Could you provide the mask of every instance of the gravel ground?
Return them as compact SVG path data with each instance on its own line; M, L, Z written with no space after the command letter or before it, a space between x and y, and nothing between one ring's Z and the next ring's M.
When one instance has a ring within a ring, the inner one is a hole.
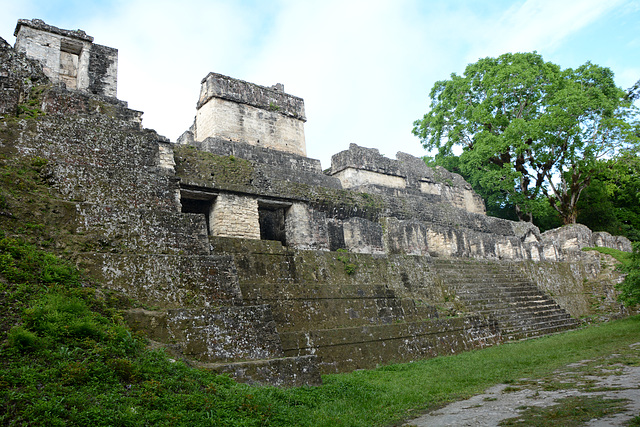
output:
M463 401L456 402L420 417L406 422L404 426L434 427L441 426L497 426L502 420L521 416L525 407L550 407L558 404L559 399L576 396L593 397L603 397L607 399L628 399L624 411L599 419L592 419L581 425L592 427L609 426L623 426L640 413L640 342L631 346L629 353L624 355L612 355L605 359L596 361L588 360L567 366L548 378L532 380L522 379L509 384L503 384L492 387L484 393Z

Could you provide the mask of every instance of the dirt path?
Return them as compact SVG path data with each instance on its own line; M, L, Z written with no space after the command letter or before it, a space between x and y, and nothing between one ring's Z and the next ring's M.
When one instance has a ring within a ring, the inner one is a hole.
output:
M640 342L631 346L628 352L612 355L603 359L585 361L567 366L548 377L539 379L522 379L509 384L503 384L492 387L484 393L463 401L456 402L418 418L405 422L405 426L433 427L442 426L553 425L560 427L568 425L577 426L622 426L627 425L640 426L640 417L636 418L640 413ZM635 424L628 424L633 419Z

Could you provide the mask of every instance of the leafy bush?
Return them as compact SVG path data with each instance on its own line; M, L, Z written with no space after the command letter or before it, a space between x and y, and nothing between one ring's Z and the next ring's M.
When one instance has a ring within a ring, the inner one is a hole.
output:
M633 250L630 261L623 269L627 274L626 278L618 287L621 292L619 299L627 306L640 304L640 242L633 243Z

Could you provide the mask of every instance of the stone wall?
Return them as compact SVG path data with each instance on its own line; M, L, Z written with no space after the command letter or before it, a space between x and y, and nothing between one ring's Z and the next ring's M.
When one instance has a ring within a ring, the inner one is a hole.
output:
M581 262L525 262L516 264L524 273L542 289L553 297L555 301L575 318L582 318L586 320L606 320L630 314L632 311L624 307L617 299L618 291L615 287L624 280L624 274L617 269L618 263L612 257L593 251L581 254Z
M631 252L632 248L631 242L623 236L613 236L605 232L593 232L587 227L581 224L571 224L555 229L549 230L542 234L542 238L545 243L545 250L549 252L553 250L567 257L573 258L580 255L580 250L585 247L606 247Z
M44 74L42 67L36 60L26 57L25 55L15 51L4 39L0 38L0 120L9 117L14 117L20 114L19 105L26 103L28 99L32 96L32 92L37 86L50 84L48 77Z
M386 159L373 150L352 145L349 151L340 153L335 164L346 164L369 168L363 171L350 166L329 176L319 173L319 165L311 161L302 160L301 156L239 143L230 144L218 139L209 138L204 142L176 146L176 168L182 187L218 193L227 193L242 197L251 194L267 203L279 203L287 206L285 214L286 243L295 249L335 250L340 248L359 253L377 253L515 260L557 261L573 255L565 249L571 239L566 232L562 232L561 242L553 236L560 231L542 235L534 225L491 217L475 211L481 206L472 201L478 197L459 176L437 168L433 170L416 157L399 153L400 160ZM340 189L342 183L335 177L345 177L350 172L362 173L359 178L377 177L376 185L364 182L350 189ZM631 249L616 238L600 234L596 242L589 233L579 247L605 244ZM442 190L439 194L421 191L427 183ZM243 237L244 226L238 225L239 234L225 233L229 237ZM228 221L240 221L229 215ZM397 183L406 183L404 189ZM228 224L229 231L234 225Z
M211 230L211 234L215 236L226 237L234 237L252 239L260 239L260 234L258 204L257 200L253 198L238 195L228 194L221 194L216 198L212 208L210 218Z
M118 53L117 49L93 43L91 47L89 62L89 84L88 91L94 94L100 94L106 96L113 97L117 97L117 81Z
M276 88L267 88L211 72L202 82L201 94L199 99L193 133L196 141L204 141L208 136L238 142L243 142L256 146L269 148L304 156L306 152L304 133L304 104L302 99L287 94Z

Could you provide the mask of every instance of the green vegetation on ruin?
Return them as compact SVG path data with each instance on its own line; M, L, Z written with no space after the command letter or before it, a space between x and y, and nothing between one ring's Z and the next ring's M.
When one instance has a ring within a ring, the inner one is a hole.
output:
M628 266L631 261L631 254L623 251L611 248L601 247L586 247L581 249L584 251L594 251L611 256L614 258L624 266Z
M281 181L269 182L267 186L261 180L260 173L251 161L232 156L222 156L198 150L194 146L182 145L175 145L174 152L176 163L176 174L182 178L184 184L216 188L230 191L249 192L257 192L262 195L288 198L309 201L314 208L322 211L333 212L338 215L351 216L364 216L370 220L376 221L385 205L382 196L341 189L329 188L288 181Z
M591 250L612 256L620 263L619 269L626 274L624 281L617 286L621 293L618 299L628 306L632 306L640 304L640 241L633 243L633 249L632 253L624 252L616 249L599 247L595 248L583 248L583 250Z
M255 171L250 161L232 156L221 156L195 149L193 146L183 146L177 145L173 148L176 161L176 173L180 176L186 175L186 171L193 171L195 174L183 177L189 180L189 183L201 185L205 187L211 187L215 182L216 188L221 188L240 191L244 190L251 185L255 177Z

